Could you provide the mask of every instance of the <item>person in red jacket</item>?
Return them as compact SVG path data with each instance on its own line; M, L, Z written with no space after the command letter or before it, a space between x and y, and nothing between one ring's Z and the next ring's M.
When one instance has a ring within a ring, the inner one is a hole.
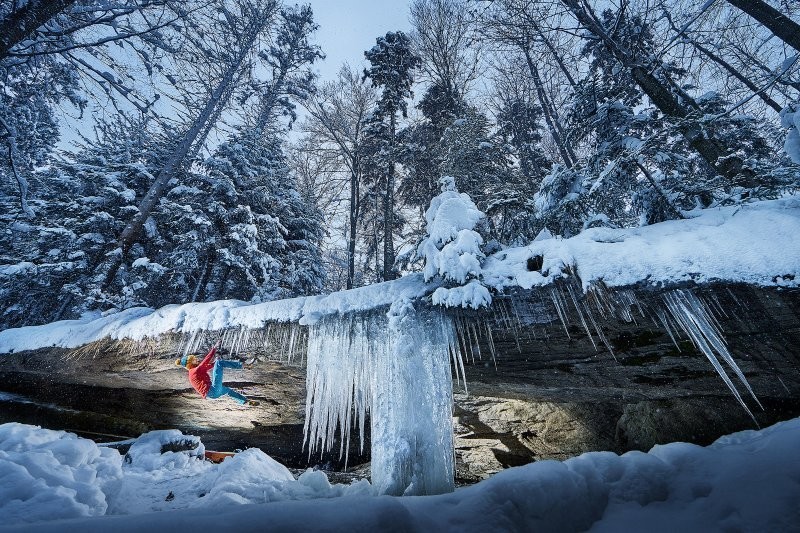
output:
M230 368L241 369L244 365L239 361L214 359L221 342L217 342L199 364L195 355L186 355L176 361L176 365L186 368L189 372L189 380L194 389L204 398L216 399L228 395L242 405L259 405L255 400L248 400L245 396L223 384L223 368Z

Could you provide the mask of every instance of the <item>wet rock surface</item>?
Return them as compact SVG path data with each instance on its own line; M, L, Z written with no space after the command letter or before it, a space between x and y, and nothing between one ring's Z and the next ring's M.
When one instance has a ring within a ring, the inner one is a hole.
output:
M525 317L499 317L486 313L486 323L493 332L494 361L486 335L475 335L474 343L481 353L465 365L469 394L455 383L454 423L458 479L471 483L507 467L548 459L563 459L586 451L609 450L620 453L678 440L707 444L724 433L757 427L705 358L685 337L677 339L677 348L669 334L644 315L631 323L607 317L595 317L613 350L613 355L596 336L593 341L575 318L565 327L558 318L546 323L526 323ZM201 437L207 449L230 450L258 447L294 469L318 466L326 470L343 470L338 444L332 454L310 457L303 450L305 368L259 360L251 370L225 371L226 384L261 402L257 407L243 407L230 400L203 400L190 387L184 370L174 365L175 352L131 348L76 357L72 351L54 348L0 356L0 422L16 421L69 430L104 442L137 435L152 429L176 428ZM732 352L765 409L760 409L751 398L744 397L760 426L800 415L800 291L721 286L711 296L718 304L717 319ZM362 456L353 441L348 467L357 469L369 461L369 441ZM638 291L637 297L656 306L659 291Z

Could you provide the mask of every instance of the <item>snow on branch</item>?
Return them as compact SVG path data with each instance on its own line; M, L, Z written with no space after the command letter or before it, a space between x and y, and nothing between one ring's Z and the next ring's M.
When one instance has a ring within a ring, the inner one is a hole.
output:
M486 255L480 250L484 240L475 228L485 217L468 195L457 191L453 177L447 176L440 179L441 193L433 199L425 214L427 236L418 247L418 255L425 258L424 277L426 282L437 276L452 287L440 287L433 293L433 303L437 305L469 307L476 309L491 304L491 297L487 288L480 283L479 279L482 274L482 264Z

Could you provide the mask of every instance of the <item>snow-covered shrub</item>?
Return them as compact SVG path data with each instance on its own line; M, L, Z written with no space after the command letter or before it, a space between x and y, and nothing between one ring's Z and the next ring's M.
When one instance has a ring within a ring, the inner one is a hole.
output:
M781 122L783 126L789 129L784 146L786 152L793 162L800 164L800 100L797 103L791 104L782 110L781 115Z
M438 305L457 306L478 308L491 302L491 297L487 289L477 281L481 277L482 270L481 266L486 255L480 250L484 240L474 228L485 218L485 214L479 210L467 194L459 193L455 186L454 178L447 176L440 179L442 193L434 198L425 214L427 237L420 243L417 254L425 259L424 277L427 282L438 275L450 287L441 287L433 293L433 302ZM470 290L464 290L462 286L469 286Z
M176 469L185 468L188 463L204 456L205 448L199 438L195 436L182 434L178 429L152 431L142 435L132 444L125 457L125 462L135 468L146 471L154 471L160 469L174 468Z

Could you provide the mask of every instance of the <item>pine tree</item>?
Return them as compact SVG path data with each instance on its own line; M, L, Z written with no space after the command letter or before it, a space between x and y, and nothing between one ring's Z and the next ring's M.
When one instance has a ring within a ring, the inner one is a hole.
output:
M485 211L491 221L499 212L499 207L508 193L506 187L512 180L509 154L500 139L491 135L489 119L474 107L468 107L461 117L452 122L444 131L440 141L442 156L439 166L440 175L456 176L458 189L469 195L481 210ZM492 236L499 237L495 230Z
M24 224L11 224L6 234L11 242L0 242L0 247L4 252L3 263L31 263L25 276L0 277L0 286L8 299L18 311L3 317L3 323L29 324L76 317L91 309L121 308L144 304L146 300L136 293L150 281L122 275L117 285L104 292L91 265L113 248L116 236L135 207L137 191L144 189L150 181L160 155L154 146L146 120L121 118L113 122L99 122L96 128L99 139L86 142L79 152L34 175L37 219Z
M399 133L400 140L399 159L407 172L400 184L398 191L403 204L418 208L422 214L439 190L438 181L441 175L440 166L445 155L441 141L445 130L466 111L467 105L456 93L437 84L433 84L427 90L416 107L423 113L423 120L404 129Z
M215 235L203 256L206 273L197 292L197 298L234 298L260 301L319 292L324 278L319 242L322 236L321 214L304 201L291 177L279 142L273 132L262 133L260 129L242 128L226 142L220 145L213 156L205 162L209 177L202 179L211 185L207 212Z
M370 63L370 67L364 71L364 76L370 78L374 86L382 88L382 93L375 112L375 119L388 121L388 138L389 142L385 186L383 193L383 280L389 280L396 276L394 269L395 256L394 241L394 231L398 225L394 218L395 204L395 164L398 156L394 153L397 133L397 112L401 113L403 117L407 116L407 98L412 98L413 70L418 67L420 60L412 51L409 38L402 32L389 32L383 37L377 38L376 45L365 53L365 57Z

